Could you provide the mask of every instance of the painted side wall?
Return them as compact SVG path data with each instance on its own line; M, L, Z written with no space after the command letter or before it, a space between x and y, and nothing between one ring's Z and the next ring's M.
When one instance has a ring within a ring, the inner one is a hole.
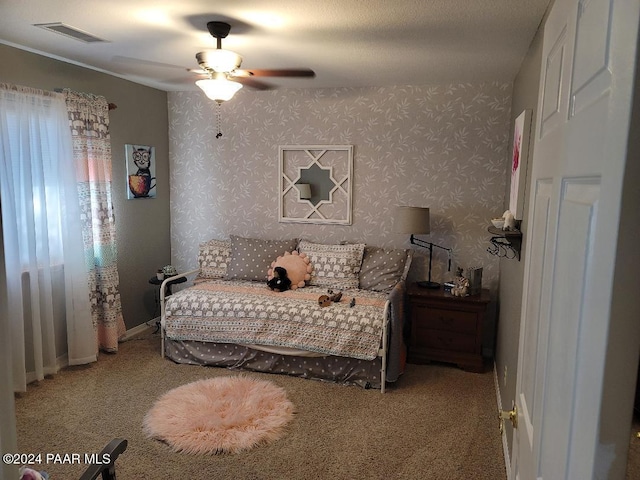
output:
M169 263L170 257L169 216L169 179L167 125L167 93L162 91L140 85L98 72L0 44L0 65L12 67L0 69L0 81L48 90L67 87L78 91L102 95L109 101L116 104L119 108L110 112L110 128L113 163L113 197L118 247L118 264L124 318L128 329L152 319L155 307L153 287L147 282L157 268ZM128 143L132 143L155 146L158 182L156 199L126 200L126 167L123 146Z
M521 261L501 259L499 267L499 314L495 361L503 410L509 410L515 399L517 372L519 339L525 260L524 253L528 239L527 230L529 183L531 176L537 113L538 91L541 68L543 31L539 29L522 64L513 86L513 97L511 107L511 120L509 153L512 147L513 127L514 120L525 109L532 109L532 115L527 174L523 220L521 226L523 234ZM510 184L510 171L507 171L504 210L508 208ZM510 424L505 422L510 455L512 450L513 429ZM507 373L505 379L505 367Z
M637 318L640 307L638 268L640 261L640 251L637 246L640 235L640 189L636 188L640 176L640 139L636 132L640 131L640 48L636 48L634 91L628 141L627 160L622 188L620 219L616 256L608 346L605 367L605 378L603 387L600 426L596 457L599 465L610 468L606 473L599 471L600 478L623 478L627 467L627 455L632 455L628 441L631 436L631 424L634 413L633 408L636 392L640 385L636 385L638 362L640 350L640 323ZM640 46L640 38L635 42Z

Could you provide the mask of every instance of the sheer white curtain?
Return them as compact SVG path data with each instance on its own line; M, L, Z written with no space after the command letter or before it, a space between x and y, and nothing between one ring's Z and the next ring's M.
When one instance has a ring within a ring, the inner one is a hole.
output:
M8 301L7 305L10 327L14 391L24 391L28 382L41 379L57 371L60 363L79 364L88 363L97 360L96 337L90 309L86 263L84 256L77 188L71 137L65 100L62 94L0 83L0 195ZM63 351L68 351L68 359L64 358Z

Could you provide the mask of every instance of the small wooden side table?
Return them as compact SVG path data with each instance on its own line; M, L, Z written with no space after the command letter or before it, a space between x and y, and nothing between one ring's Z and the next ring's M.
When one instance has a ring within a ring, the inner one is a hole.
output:
M411 333L408 359L408 363L427 363L432 360L453 363L466 370L476 372L484 372L484 365L482 351L483 327L487 306L490 301L489 289L484 289L480 294L464 297L456 297L441 289L435 290L420 287L413 283L407 290L409 305L409 316L411 324Z

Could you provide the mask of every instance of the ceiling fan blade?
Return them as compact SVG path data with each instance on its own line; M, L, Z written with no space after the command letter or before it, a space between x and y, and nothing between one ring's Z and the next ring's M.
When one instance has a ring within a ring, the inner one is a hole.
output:
M315 72L310 69L303 68L301 69L242 69L234 71L233 75L237 77L249 77L253 76L258 77L315 77Z
M254 79L250 77L233 77L232 80L242 84L243 85L254 89L261 90L269 90L273 88L272 86L268 84Z

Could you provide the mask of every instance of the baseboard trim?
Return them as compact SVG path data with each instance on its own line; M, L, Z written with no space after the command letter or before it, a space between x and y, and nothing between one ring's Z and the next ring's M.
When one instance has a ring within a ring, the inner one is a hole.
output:
M502 436L503 453L506 471L507 480L512 480L511 464L506 433L506 428L502 433L501 438ZM496 391L496 395L498 410L498 414L503 410L502 405L501 396L498 377L497 372L497 367L494 360L493 369L494 383Z
M137 335L145 332L155 327L153 326L148 325L148 323L143 323L139 325L130 329L126 330L125 334L120 341L126 341Z

